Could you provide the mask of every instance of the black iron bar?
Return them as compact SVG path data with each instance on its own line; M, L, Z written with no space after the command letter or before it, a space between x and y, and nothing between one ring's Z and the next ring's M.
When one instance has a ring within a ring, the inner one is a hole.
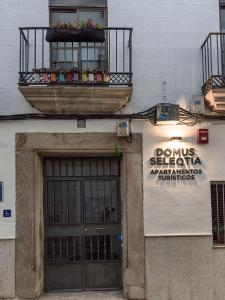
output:
M207 78L209 78L209 50L208 41L207 39L206 48L206 53L207 65L206 63L207 69Z
M134 29L131 27L103 27L103 30L124 30L131 31ZM48 27L44 26L46 27L20 27L17 29L22 30L26 30L28 29L33 30L37 29L40 30L44 29L45 30L49 29L52 27ZM216 34L218 33L213 33L213 32L210 34Z
M72 237L73 243L73 261L76 261L76 245L75 241L76 237Z
M55 181L53 181L53 203L52 207L53 211L52 214L53 212L53 220L52 224L55 224Z
M22 64L21 60L22 50L22 34L20 29L20 41L19 46L20 44L19 51L20 55L19 56L19 69L21 73L22 70Z
M42 28L42 68L44 68L44 31Z
M210 77L213 73L213 69L212 60L213 59L212 52L212 37L210 34L210 67L211 71L210 69L211 73L210 71Z
M69 182L66 182L67 192L66 196L67 196L66 202L67 212L67 222L65 223L69 224L69 214L70 210L69 203L70 203L69 199L70 201L69 196Z
M112 243L113 245L112 235L110 235L110 259L113 260L113 256Z
M97 235L97 259L99 262L100 258L100 237L101 236Z
M66 240L67 243L66 248L67 251L66 256L66 260L68 263L69 259L69 238L67 235Z
M77 224L77 212L78 214L77 205L76 191L76 187L75 184L76 186L76 181L73 181L73 197L74 201L72 201L72 205L70 206L76 206L75 207L75 208L74 221L73 219L74 224ZM69 219L69 224L70 222L70 217ZM74 207L73 207L73 211L74 211Z
M99 189L99 183L100 182L96 181L96 190L97 196L98 208L97 219L97 223L101 223L100 212L100 203L99 198L100 200Z
M109 60L108 67L108 68L109 73L111 69L110 66L110 39L111 33L109 29L108 34L108 62Z
M90 191L91 197L90 198L91 212L89 223L90 223L90 220L92 224L93 220L93 188L92 190L93 186L92 184L93 182L94 181L89 181Z
M62 211L63 207L63 203L62 190L62 183L64 182L60 181L60 194L59 192L60 197L59 202L60 200L60 222L58 223L63 224L63 212ZM61 177L61 172L60 175Z
M82 58L82 51L81 44L79 41L78 46L78 70L79 68L79 71L82 66L81 62Z
M89 64L88 59L89 55L88 54L88 47L89 45L87 41L87 58L86 62L87 60L86 69L90 68L89 67Z
M105 225L106 221L106 208L105 210L106 206L106 198L105 194L106 196L105 187L105 179L103 182L103 192L104 206L104 214L103 212L104 216L104 222L103 222Z
M123 29L123 73L125 70L125 32Z
M106 252L106 237L104 234L103 238L104 236L104 259L106 262L107 257Z
M216 50L217 56L217 66L218 76L220 73L220 69L219 58L219 54L218 39L218 35L216 35L216 46L217 52Z
M132 30L130 30L129 45L129 72L132 73Z
M109 181L110 196L110 211L112 212L113 204L113 193L112 184L112 180ZM113 222L112 215L112 213L110 215L110 222Z
M34 69L36 69L36 48L37 44L36 46L37 40L36 42L37 35L36 37L37 32L37 29L35 29L34 32L34 41L35 39L34 44Z
M25 59L24 57L25 63L25 72L29 71L27 69L27 59L28 47L29 47L26 41L25 44Z
M207 67L206 60L207 62L206 57L206 46L205 46L201 49L203 49L204 56L204 60L205 74L206 82L208 80L207 75Z
M21 27L20 31L22 35L25 42L28 43L28 39L27 41L26 35L25 35L23 30L29 30L29 27L25 29L22 29Z
M128 29L124 28L124 30L128 30L129 31L129 35L128 46L132 45L131 44L132 35L133 29L132 28Z
M223 60L223 37L224 36L220 35L220 52L221 66L221 74L223 74L224 65Z
M22 70L24 73L24 39L22 39L22 47L21 58Z
M117 54L118 48L117 50L118 45L117 44L118 44L117 37L118 39L117 34L117 29L116 31L116 73L118 69L117 68L117 58L118 52Z
M96 53L96 44L94 41L94 64L93 68L95 69L97 66Z
M104 45L105 44L101 43L101 56L100 56L101 70L105 69L104 68Z
M28 49L27 58L27 71L29 71L29 60L30 54L29 56L30 51L29 47L30 39L30 31L28 28L27 33L27 45Z
M66 67L66 42L64 42L64 70Z
M90 259L92 262L93 258L93 236L90 236L90 249L91 255Z
M56 49L57 53L57 63L56 68L60 67L59 66L59 52L58 41L57 43L57 51Z
M74 43L72 41L72 68L74 68L74 45L73 47Z
M204 68L204 64L203 53L203 49L201 49L202 63L202 69L203 81L203 85L205 82L205 80L204 71L205 73Z
M55 237L52 237L52 254L53 260L51 261L55 261Z
M59 240L59 261L62 261L62 238L60 235Z

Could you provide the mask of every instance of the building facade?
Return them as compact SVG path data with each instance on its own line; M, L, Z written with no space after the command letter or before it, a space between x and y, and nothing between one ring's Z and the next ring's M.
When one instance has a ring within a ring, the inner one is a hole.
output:
M44 293L72 291L121 290L124 299L175 300L221 300L225 298L225 215L224 122L225 79L224 74L224 4L216 0L145 0L140 1L92 0L2 0L0 10L1 53L0 62L0 299L27 299L38 298Z

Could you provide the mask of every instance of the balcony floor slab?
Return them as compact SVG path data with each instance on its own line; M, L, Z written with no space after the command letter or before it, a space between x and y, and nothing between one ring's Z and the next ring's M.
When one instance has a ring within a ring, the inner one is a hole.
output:
M109 86L105 87L68 86L48 86L50 85L34 86L31 85L27 86L19 86L19 90L30 104L35 108L42 112L50 114L103 114L114 113L124 107L126 107L131 98L133 90L132 87Z

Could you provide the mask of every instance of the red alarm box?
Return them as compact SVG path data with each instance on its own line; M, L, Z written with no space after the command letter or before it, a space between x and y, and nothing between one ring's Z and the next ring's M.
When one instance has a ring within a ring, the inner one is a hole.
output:
M208 129L198 129L197 132L197 143L200 144L208 144L209 140L208 131Z

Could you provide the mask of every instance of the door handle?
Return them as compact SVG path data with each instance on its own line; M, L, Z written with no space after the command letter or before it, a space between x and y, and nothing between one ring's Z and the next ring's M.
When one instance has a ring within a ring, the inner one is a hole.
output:
M98 230L104 230L106 228L102 227L98 227L94 229Z
M84 228L85 233L87 230L87 228Z

